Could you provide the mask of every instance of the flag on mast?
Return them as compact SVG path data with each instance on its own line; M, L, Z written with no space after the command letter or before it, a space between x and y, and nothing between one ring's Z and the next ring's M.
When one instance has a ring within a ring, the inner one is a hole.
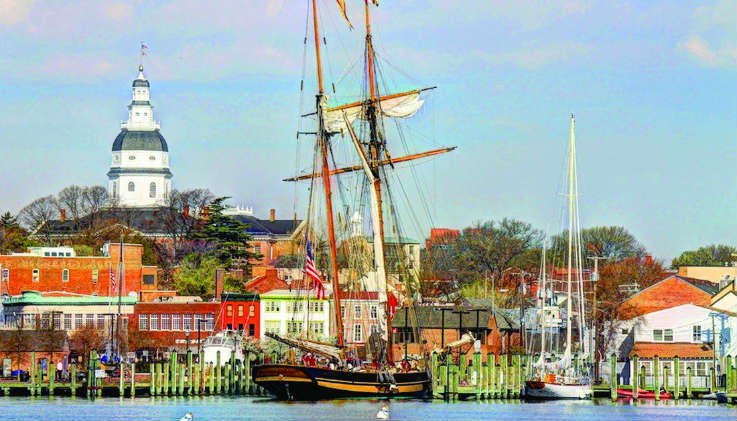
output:
M148 46L143 42L141 42L141 55L143 56L147 55L146 51L144 51L148 49Z
M350 20L347 15L346 9L345 0L336 0L343 16L346 21L347 22L350 29L354 28Z
M323 282L320 275L315 266L312 254L310 241L307 238L306 245L306 260L304 269L304 273L315 281L315 286L317 290L317 299L325 299L325 292Z

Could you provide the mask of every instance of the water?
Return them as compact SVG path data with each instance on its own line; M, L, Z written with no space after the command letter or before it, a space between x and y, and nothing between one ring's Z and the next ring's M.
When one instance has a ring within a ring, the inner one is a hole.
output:
M142 398L132 399L104 398L92 402L85 399L54 398L2 397L0 401L0 420L178 420L187 412L193 412L196 421L211 420L314 420L318 421L337 420L375 420L376 412L385 401L367 400L344 400L313 403L286 403L263 398L240 397L236 398L216 397L194 398ZM491 403L463 402L449 404L437 401L395 400L390 402L391 420L411 420L434 421L456 420L613 421L736 421L737 411L734 406L718 405L711 402L695 401L688 403L661 402L657 404L653 401L634 404L622 402L613 404L606 400L584 401L556 401L540 403L522 403L518 401Z

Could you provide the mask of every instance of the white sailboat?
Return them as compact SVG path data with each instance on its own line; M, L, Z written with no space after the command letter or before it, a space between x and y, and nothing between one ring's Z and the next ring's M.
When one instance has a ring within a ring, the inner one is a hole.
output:
M586 353L583 338L585 306L583 291L580 232L578 206L578 188L576 168L575 118L572 114L571 119L568 172L568 230L566 282L567 286L566 337L566 348L561 358L549 363L546 359L546 329L545 310L547 294L547 276L545 268L545 247L543 251L542 274L540 287L542 291L541 332L541 343L540 356L534 367L534 376L526 381L525 390L527 398L548 399L586 399L591 398L593 391L590 378L585 371L573 365L572 350L572 317L574 313L573 300L574 302L573 283L577 284L577 302L576 314L579 333L579 339L584 347L584 356Z

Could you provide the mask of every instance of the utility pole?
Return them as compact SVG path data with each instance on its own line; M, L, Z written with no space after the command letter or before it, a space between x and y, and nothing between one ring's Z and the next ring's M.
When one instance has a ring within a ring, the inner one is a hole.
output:
M470 314L470 311L464 310L461 306L457 311L453 311L450 313L454 314L458 314L459 318L459 332L458 337L459 341L461 339L463 326L462 318L464 314Z
M444 347L444 341L445 321L445 312L447 311L451 311L454 309L445 307L439 308L435 307L432 311L439 311L442 313L441 320L441 349L445 348Z
M594 365L594 379L598 379L599 371L599 366L600 356L596 349L597 345L596 336L598 336L598 332L596 320L597 312L597 289L599 278L598 264L599 260L606 260L608 257L598 256L591 256L587 258L594 261L594 273L592 277L593 287L593 304L591 316L592 325L591 340L592 341L591 348Z

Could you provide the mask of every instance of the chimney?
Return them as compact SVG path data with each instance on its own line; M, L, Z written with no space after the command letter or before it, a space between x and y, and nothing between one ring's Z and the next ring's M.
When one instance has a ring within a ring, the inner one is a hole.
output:
M646 255L645 258L645 264L647 265L651 265L653 263L652 256L650 255Z
M225 269L216 269L215 278L215 300L220 302L223 289L224 285L224 281Z
M185 205L183 208L183 216L185 219L189 218L189 215L190 209L188 205Z
M209 206L205 206L204 208L203 206L202 217L205 222L208 222L209 220Z
M275 209L273 208L271 209L270 210L270 219L269 217L270 222L274 222L275 220Z
M60 222L63 223L65 222L66 218L66 209L62 209L64 208L60 209Z

